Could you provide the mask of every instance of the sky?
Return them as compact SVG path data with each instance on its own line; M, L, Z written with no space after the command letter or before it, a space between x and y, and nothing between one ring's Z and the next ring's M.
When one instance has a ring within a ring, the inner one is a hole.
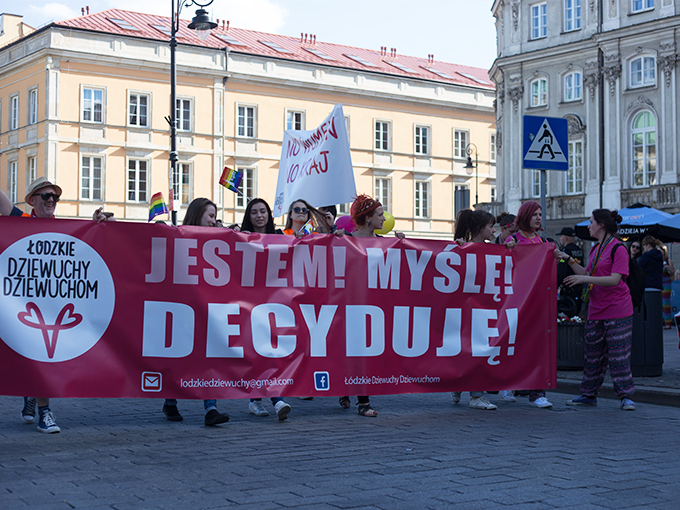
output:
M233 27L299 37L301 32L315 34L320 41L364 48L379 51L380 47L396 48L399 54L426 58L433 53L436 60L486 69L490 68L496 56L496 38L494 20L490 10L494 0L215 0L207 9L213 19L228 20ZM144 0L141 8L138 0L65 0L47 3L29 0L22 11L17 12L18 5L4 12L22 15L24 23L37 28L54 21L60 21L80 16L81 8L89 5L91 13L113 8L166 16L171 16L172 0ZM198 7L192 6L183 8L181 18L190 20Z

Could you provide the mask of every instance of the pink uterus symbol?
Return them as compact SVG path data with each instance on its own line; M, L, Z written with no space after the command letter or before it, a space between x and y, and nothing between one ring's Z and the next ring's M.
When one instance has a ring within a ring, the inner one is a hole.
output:
M75 306L72 304L65 305L58 314L56 321L54 325L47 325L39 308L34 302L27 303L25 312L20 312L17 317L21 323L29 327L41 330L47 351L48 356L51 360L54 356L59 332L63 330L71 329L82 322L82 315L74 312Z

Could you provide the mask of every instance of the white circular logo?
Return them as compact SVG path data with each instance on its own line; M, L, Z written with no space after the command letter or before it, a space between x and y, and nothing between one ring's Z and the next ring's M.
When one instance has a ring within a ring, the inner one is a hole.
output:
M98 253L83 241L69 235L57 233L42 233L25 237L9 246L0 256L0 276L2 280L2 290L0 312L0 338L12 349L19 354L34 361L59 362L73 359L85 353L97 343L109 325L115 305L115 290L112 277L105 263Z

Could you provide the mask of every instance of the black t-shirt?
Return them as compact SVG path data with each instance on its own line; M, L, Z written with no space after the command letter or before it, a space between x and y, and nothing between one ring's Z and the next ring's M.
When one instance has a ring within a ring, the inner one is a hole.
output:
M579 246L574 243L567 244L562 251L574 259L579 264L583 266L584 258L584 252ZM575 274L566 259L565 260L558 263L557 268L557 280L558 286L562 285L564 279L568 276ZM566 293L572 295L580 295L581 291L581 285L573 287Z

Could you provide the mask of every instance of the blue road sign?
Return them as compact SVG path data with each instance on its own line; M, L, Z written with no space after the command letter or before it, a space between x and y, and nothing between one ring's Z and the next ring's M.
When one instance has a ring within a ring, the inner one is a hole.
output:
M567 171L569 167L568 154L568 123L566 119L531 116L526 115L522 118L524 123L523 136L523 167L531 169L554 170Z

